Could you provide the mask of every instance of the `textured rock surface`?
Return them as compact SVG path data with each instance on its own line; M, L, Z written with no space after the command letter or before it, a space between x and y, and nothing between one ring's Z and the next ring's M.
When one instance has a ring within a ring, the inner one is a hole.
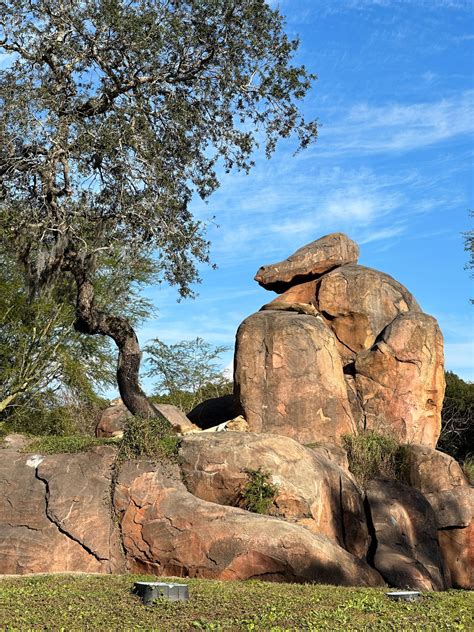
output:
M304 304L311 305L315 307L317 306L316 293L318 285L318 280L311 280L313 281L304 282L293 286L278 296L269 303L268 303L262 308L274 308L278 306L282 306L294 304Z
M187 414L188 419L197 426L203 429L207 429L233 419L241 414L241 409L237 400L231 393L223 396L206 400L200 403Z
M340 344L339 348L344 359L348 361L361 351L371 347L379 333L401 313L409 311L420 311L419 307L410 292L394 279L388 275L373 269L357 265L346 265L323 276L319 282L317 306L320 312L326 317Z
M115 506L120 513L124 546L133 571L179 576L202 577L222 579L239 579L260 578L278 581L309 581L350 585L381 585L381 577L363 561L356 558L327 538L310 533L307 529L278 519L204 501L189 493L179 479L172 481L159 472L137 463L127 463L122 469L116 489Z
M192 423L186 415L178 407L168 404L160 403L154 405L179 433L186 433L199 431L199 427Z
M470 486L459 464L451 456L425 446L411 444L407 449L407 475L409 483L423 492L433 508L436 517L440 550L454 586L467 589L474 589L474 487Z
M458 487L468 488L468 481L459 463L452 457L442 452L423 445L415 444L411 444L406 447L406 473L409 484L415 487L424 493L434 493L448 490L452 490Z
M275 435L249 433L216 433L211 436L195 435L184 438L180 448L180 466L187 489L203 500L236 507L241 499L242 489L249 480L246 471L261 469L269 475L272 482L279 489L270 513L304 525L314 533L325 535L356 556L361 557L366 554L369 542L362 497L358 489L349 476L333 462L324 456L288 438Z
M316 453L322 456L335 464L345 472L350 478L354 480L352 475L349 470L349 464L347 452L345 449L338 445L331 443L320 442L311 444L307 447Z
M367 497L377 544L374 559L374 566L391 586L416 590L442 590L450 586L449 574L445 570L438 544L437 535L436 519L432 508L421 492L400 483L377 480L370 482L367 487Z
M438 531L438 537L440 548L444 562L450 573L452 585L456 587L470 590L474 590L474 521L472 521L468 527L461 529L444 529Z
M304 444L320 441L339 443L341 435L355 431L347 395L341 362L337 350L334 336L328 327L318 318L287 312L263 311L250 316L242 323L237 333L234 376L236 393L251 431L268 432L289 436Z
M126 420L132 416L120 398L112 401L110 406L103 411L95 430L96 437L101 438L105 438L122 435Z
M97 437L104 438L116 436L121 436L127 419L131 417L131 414L121 400L121 398L113 401L111 406L104 410L98 423L95 432ZM194 432L199 430L180 409L173 405L158 403L153 404L161 413L176 429L180 433Z
M441 412L445 386L443 355L443 338L435 319L425 314L412 312L399 315L382 333L373 347L369 350L358 354L355 362L356 386L364 412L365 427L394 434L403 443L417 443L434 447L439 437L441 426Z
M114 447L98 447L85 454L64 454L47 456L22 454L10 449L0 450L0 479L3 488L0 497L0 574L69 571L98 572L119 572L124 570L124 566L118 536L111 517L110 496L111 466L115 456Z
M284 292L291 286L320 275L338 266L356 262L359 255L358 245L342 233L333 233L310 243L299 249L289 257L281 262L260 267L254 279L262 286L278 293Z

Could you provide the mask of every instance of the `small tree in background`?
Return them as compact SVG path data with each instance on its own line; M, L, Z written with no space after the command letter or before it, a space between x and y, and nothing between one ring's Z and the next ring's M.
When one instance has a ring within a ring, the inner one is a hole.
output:
M219 361L221 355L230 349L224 346L212 346L198 336L195 340L184 340L168 346L157 338L144 348L149 355L147 360L150 367L146 375L156 378L155 394L160 396L161 401L166 401L175 405L187 412L203 400L213 397L217 397L232 392L232 383L224 375Z
M454 373L449 371L446 374L446 389L442 412L442 428L437 447L460 461L464 461L470 455L474 455L474 384L466 382Z
M76 286L75 330L83 334L107 336L115 342L119 351L117 379L122 400L132 413L146 417L160 415L146 397L139 384L140 349L131 321L98 299L99 270L105 256L118 255L124 269L132 268L136 254L157 256L162 279L177 286L182 297L192 295L191 284L198 279L197 263L208 262L208 247L201 224L193 218L188 205L195 191L205 200L219 185L215 169L219 158L225 169L251 169L253 151L261 140L269 157L280 139L296 133L301 148L316 138L316 123L304 121L296 104L307 94L312 77L304 68L291 64L298 42L285 36L282 16L263 0L83 0L0 0L0 51L7 63L0 73L0 238L11 246L22 263L31 289L37 294L60 278Z

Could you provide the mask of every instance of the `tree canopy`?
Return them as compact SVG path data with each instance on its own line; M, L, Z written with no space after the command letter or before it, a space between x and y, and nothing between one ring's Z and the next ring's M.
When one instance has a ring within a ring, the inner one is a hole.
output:
M220 159L225 169L251 169L254 149L261 143L270 157L278 139L296 133L301 148L316 138L316 122L305 122L296 103L308 92L313 75L291 62L299 41L286 37L282 16L263 0L83 0L0 0L0 52L7 55L8 63L0 72L0 237L15 249L33 291L41 291L59 276L72 278L77 286L76 327L79 332L111 336L119 347L118 381L123 400L133 413L154 414L139 388L138 375L140 352L134 330L126 319L98 306L95 297L98 265L101 257L114 251L119 265L130 266L137 253L155 253L163 280L177 286L182 297L192 294L191 284L198 279L197 263L210 260L202 224L194 219L188 205L194 193L205 199L219 186L216 167Z

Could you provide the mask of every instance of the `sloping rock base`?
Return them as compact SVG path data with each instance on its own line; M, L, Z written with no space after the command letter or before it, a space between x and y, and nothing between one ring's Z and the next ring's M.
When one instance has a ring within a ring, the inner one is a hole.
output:
M472 587L472 489L453 464L445 470L452 473L444 482L464 489L465 494L453 494L448 510L436 513L442 502L435 492L426 493L399 483L378 480L370 483L365 497L348 472L327 457L330 447L309 449L288 438L265 434L229 432L186 436L181 443L179 463L164 468L146 461L128 461L115 470L115 447L103 446L81 454L40 455L24 454L11 447L0 450L0 573L19 573L70 571L111 573L129 571L167 575L225 579L263 578L272 581L314 582L347 585L378 586L387 583L396 587L439 591L453 585L465 588ZM246 478L245 471L257 468L267 472L278 490L269 515L259 515L237 507ZM413 446L412 479L421 488L427 480L426 468L415 466L416 459L446 460L447 456L422 446Z

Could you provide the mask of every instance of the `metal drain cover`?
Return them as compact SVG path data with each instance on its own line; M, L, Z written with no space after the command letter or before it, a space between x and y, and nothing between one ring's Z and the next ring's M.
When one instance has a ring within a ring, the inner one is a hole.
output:
M422 597L421 593L416 591L398 591L394 592L390 592L386 593L389 598L393 600L416 601L420 600Z
M156 582L135 582L133 592L136 594L142 599L143 603L148 605L153 603L157 599L163 598L172 601L185 601L189 599L189 595L188 586L184 584L180 584Z

